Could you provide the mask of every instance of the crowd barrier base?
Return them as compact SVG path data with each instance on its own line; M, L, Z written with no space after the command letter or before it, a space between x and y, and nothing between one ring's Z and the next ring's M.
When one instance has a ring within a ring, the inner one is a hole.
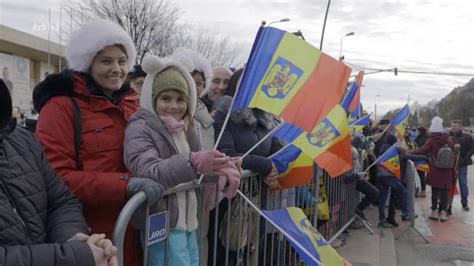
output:
M415 232L419 236L428 244L429 240L415 227L416 216L415 209L415 186L416 178L415 180L416 169L412 161L408 160L406 170L406 176L408 195L408 209L409 215L411 219L410 225L405 229L399 235L394 238L398 240L410 230Z

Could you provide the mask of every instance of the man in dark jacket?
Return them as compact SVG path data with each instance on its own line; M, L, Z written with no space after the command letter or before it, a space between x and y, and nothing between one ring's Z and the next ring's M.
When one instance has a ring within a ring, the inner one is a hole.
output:
M16 127L16 121L12 117L12 103L8 89L4 83L0 80L0 265L116 265L117 261L115 256L116 250L110 240L105 239L104 235L97 235L87 236L89 230L82 214L82 208L79 202L58 177L48 163L45 155L39 143L30 132L22 128Z
M462 132L462 122L459 120L453 120L451 123L451 127L450 136L452 136L455 143L460 145L460 151L459 164L458 162L459 167L457 179L459 180L459 184L461 196L461 202L463 210L469 211L468 201L469 191L468 192L467 174L468 166L472 164L472 160L471 158L473 153L472 136L468 134Z

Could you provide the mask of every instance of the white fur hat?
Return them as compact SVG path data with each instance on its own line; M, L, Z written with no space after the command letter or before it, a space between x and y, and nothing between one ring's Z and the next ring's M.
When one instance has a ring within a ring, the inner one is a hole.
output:
M108 46L116 44L120 44L124 46L128 57L128 67L131 71L136 59L136 53L135 45L126 31L117 24L109 20L99 20L82 25L79 29L78 29L71 33L68 44L65 51L65 56L69 64L69 68L76 71L84 72L88 72L94 58L101 50Z
M442 133L444 132L443 123L443 119L438 116L436 116L432 119L431 124L431 125L429 129L430 133Z
M142 92L140 98L140 106L150 111L155 112L153 106L153 87L156 75L170 67L176 67L184 77L188 86L189 92L189 105L188 107L191 115L194 116L195 111L197 102L196 90L195 83L190 73L195 69L193 64L191 60L185 57L181 57L178 62L170 58L160 58L156 56L152 55L147 55L144 59L142 63L142 68L147 74L142 88Z
M205 83L205 91L208 91L212 81L213 73L212 67L208 59L204 57L201 53L182 47L178 47L180 48L175 49L171 57L176 60L179 61L181 57L185 57L189 59L193 62L194 66L194 70L204 73Z

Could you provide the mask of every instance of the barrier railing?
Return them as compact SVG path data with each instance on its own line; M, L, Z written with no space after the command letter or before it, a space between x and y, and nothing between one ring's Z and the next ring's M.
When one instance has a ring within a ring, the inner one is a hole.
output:
M197 240L199 248L200 264L205 265L304 265L287 240L279 231L261 217L243 198L238 195L232 200L225 199L218 205L217 192L215 200L217 207L209 213L204 211L204 186L210 186L217 190L217 185L215 183L188 184L168 189L161 201L167 202L167 210L169 210L169 196L181 192L193 190L198 193L198 221ZM242 175L240 190L254 205L261 209L270 210L294 206L302 208L314 227L318 226L318 212L319 182L321 174L327 188L331 219L319 229L323 236L331 242L355 220L354 211L360 197L355 190L355 184L344 184L343 176L332 178L323 172L315 171L315 176L310 184L281 191L270 191L259 176L249 171L244 171ZM119 265L123 265L123 244L126 228L135 211L146 202L146 195L142 192L133 196L124 207L117 221L113 236L113 242L117 247ZM169 234L170 230L169 219L167 219L166 231L168 236L165 241L166 250L164 265L169 265ZM144 265L147 265L148 249L148 218L146 228L143 244L144 248ZM149 214L149 205L146 209L146 218Z

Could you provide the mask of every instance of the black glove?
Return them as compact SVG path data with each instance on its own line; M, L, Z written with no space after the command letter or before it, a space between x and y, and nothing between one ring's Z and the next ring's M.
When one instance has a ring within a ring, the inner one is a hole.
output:
M142 191L146 193L148 204L153 205L160 200L164 192L164 186L159 183L151 179L145 178L132 177L129 182L127 188L127 192L130 197L139 192Z

